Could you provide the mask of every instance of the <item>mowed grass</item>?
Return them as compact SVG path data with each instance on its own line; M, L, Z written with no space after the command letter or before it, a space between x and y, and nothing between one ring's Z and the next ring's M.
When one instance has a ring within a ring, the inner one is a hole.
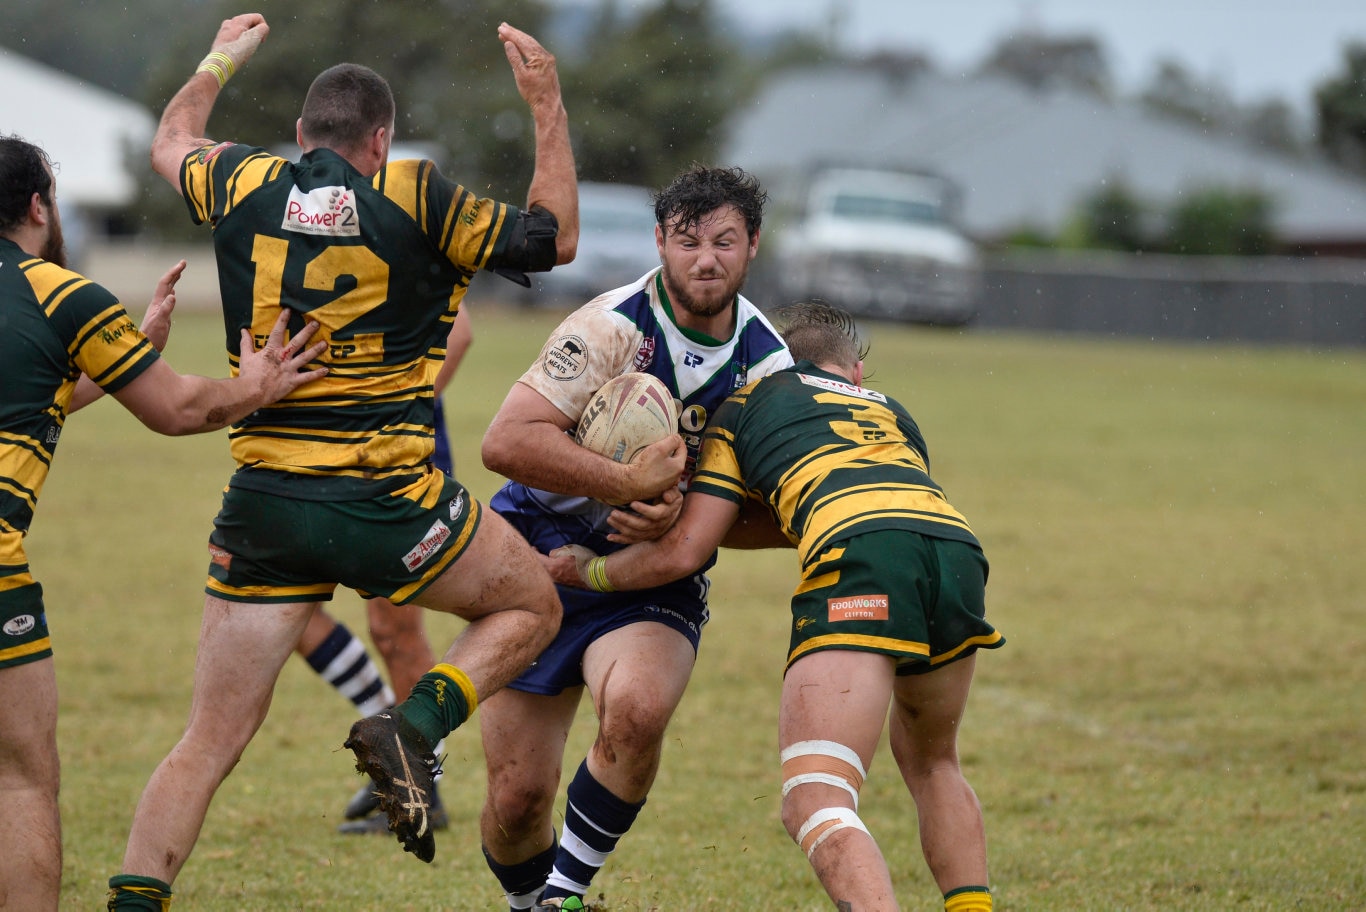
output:
M1359 351L1312 352L874 326L871 385L905 402L928 436L935 476L974 525L990 557L989 614L1010 642L982 656L960 743L965 769L984 806L999 910L1361 909L1366 901L1366 409L1366 355ZM27 547L44 587L59 663L65 842L64 908L101 908L106 878L117 870L133 808L148 775L181 733L188 707L210 524L231 466L224 433L170 441L147 432L110 400L69 421ZM712 616L691 688L671 727L661 774L639 822L594 884L600 909L827 909L825 895L780 826L775 720L796 560L790 552L724 553L714 574ZM290 660L266 724L216 798L197 848L177 883L177 909L503 909L480 854L476 825L484 778L475 724L451 736L443 792L454 819L429 867L402 853L393 839L336 836L341 807L360 781L341 745L355 712L298 660ZM507 310L474 302L475 345L446 397L460 478L485 501L499 481L478 465L478 444L488 420L561 314ZM861 812L892 864L903 909L941 908L918 849L916 815L884 746L864 788ZM222 330L213 314L179 314L168 357L179 370L222 376ZM587 706L569 744L569 773L588 747L595 727ZM360 600L343 592L332 606L356 632L365 629ZM432 614L428 629L439 650L459 631L459 622Z

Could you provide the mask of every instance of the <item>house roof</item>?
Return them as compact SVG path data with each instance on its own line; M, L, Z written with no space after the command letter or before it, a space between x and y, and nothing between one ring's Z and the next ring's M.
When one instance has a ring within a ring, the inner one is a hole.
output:
M0 96L0 130L17 135L43 148L58 167L58 194L63 201L91 208L110 208L128 205L138 192L137 162L146 161L156 123L148 109L119 95L5 49L0 49L0 82L6 89Z
M1078 204L1109 180L1120 179L1141 199L1167 206L1182 192L1214 185L1262 190L1275 201L1274 223L1279 236L1291 242L1359 240L1366 237L1366 181L1319 161L1298 159L1262 151L1230 136L1151 113L1132 101L1112 103L1080 91L1061 88L1036 90L1000 77L957 78L931 73L901 76L877 70L853 68L814 68L772 78L751 106L733 115L723 159L753 171L768 182L791 179L796 171L815 162L852 161L933 170L955 180L965 191L960 215L964 229L980 239L998 238L1023 225L1058 232Z

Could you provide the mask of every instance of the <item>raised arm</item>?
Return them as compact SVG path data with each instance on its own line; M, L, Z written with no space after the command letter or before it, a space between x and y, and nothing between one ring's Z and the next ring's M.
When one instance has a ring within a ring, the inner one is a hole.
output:
M254 53L269 32L269 27L261 14L249 13L222 22L208 54L195 72L165 107L151 147L151 162L154 171L181 193L180 169L187 154L210 143L204 136L210 114L223 85Z
M576 171L569 134L567 114L563 105L555 58L528 34L504 23L497 28L520 93L530 108L535 127L535 169L528 191L527 208L540 205L555 215L558 223L556 242L557 264L569 263L576 255L579 227Z
M326 368L303 371L304 366L327 350L327 342L319 342L308 348L303 348L319 326L312 321L288 342L283 341L290 310L283 309L263 349L256 350L249 330L243 329L238 377L222 379L179 374L160 358L133 381L112 395L148 428L161 433L174 436L212 431L237 422L255 410L278 400L304 384L323 377L327 372Z

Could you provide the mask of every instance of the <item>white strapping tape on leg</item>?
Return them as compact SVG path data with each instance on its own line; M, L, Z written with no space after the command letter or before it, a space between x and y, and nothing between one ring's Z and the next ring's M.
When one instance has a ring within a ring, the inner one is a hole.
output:
M818 847L830 836L841 829L849 828L856 829L870 835L866 827L853 809L844 807L832 807L817 810L806 820L798 831L797 840L810 860Z
M866 772L857 753L848 747L837 742L825 740L808 740L794 743L780 753L780 758L785 776L782 789L784 797L796 786L812 783L826 784L841 788L850 794L857 810L860 789L866 776ZM835 761L825 769L817 768L822 758ZM809 762L801 762L806 758L818 758L815 765Z

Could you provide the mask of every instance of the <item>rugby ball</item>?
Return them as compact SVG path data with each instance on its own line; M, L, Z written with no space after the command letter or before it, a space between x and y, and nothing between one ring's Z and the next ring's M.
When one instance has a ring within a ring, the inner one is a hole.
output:
M620 463L627 463L643 448L677 432L679 412L671 391L664 382L650 374L634 372L615 377L603 385L591 398L580 419L574 438L578 444Z

